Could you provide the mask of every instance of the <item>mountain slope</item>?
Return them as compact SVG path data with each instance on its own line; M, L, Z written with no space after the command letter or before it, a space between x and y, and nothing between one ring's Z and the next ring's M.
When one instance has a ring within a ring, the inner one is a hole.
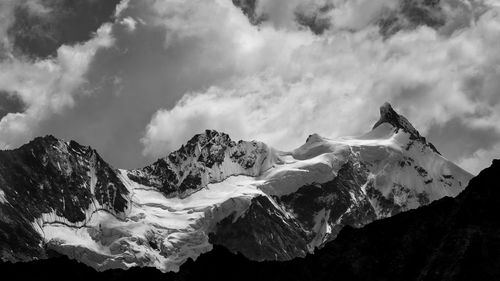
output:
M196 280L200 277L221 280L260 280L498 280L500 276L500 221L498 217L500 210L500 192L497 175L500 171L500 160L495 160L491 166L472 179L466 190L456 198L444 198L424 207L373 223L361 229L345 227L335 241L329 242L324 248L305 258L299 258L286 262L256 262L250 261L240 255L233 255L223 248L219 247L201 257L195 262L190 262L181 267L181 274L172 276L171 280ZM216 264L224 264L227 270L220 270Z
M27 260L46 257L47 250L53 250L83 262L99 270L140 266L152 266L164 271L175 271L186 261L212 249L213 245L222 245L253 260L287 260L310 253L334 239L345 225L361 227L375 220L391 216L429 203L445 196L455 196L463 190L471 176L439 154L434 146L426 141L407 119L395 112L388 103L380 108L381 117L372 130L363 136L332 139L311 135L303 146L289 152L279 151L260 142L232 141L226 134L210 130L195 136L178 150L144 168L130 171L114 169L104 162L95 151L72 142L64 142L51 137L39 138L17 150L0 152L1 211L0 230L7 243L1 244L2 260Z
M465 186L470 178L468 174L442 157L433 145L427 142L407 120L395 112L389 104L384 104L381 108L381 117L372 131L360 137L352 138L326 139L316 135L310 136L304 145L291 152L278 154L284 164L277 164L260 177L259 187L282 208L270 209L266 213L278 213L282 216L291 216L300 227L298 234L281 231L280 220L269 220L260 215L263 211L253 208L248 210L247 215L234 221L234 218L219 223L212 241L255 260L284 260L303 255L333 239L344 225L359 227L378 219L388 217L404 211L422 206L445 196L456 196ZM282 245L293 238L297 244L283 252ZM275 245L276 249L261 252L262 245ZM263 226L268 231L262 236Z
M43 251L39 246L43 241L43 235L39 227L32 225L48 218L59 218L62 223L76 223L83 222L88 218L90 213L102 210L118 216L124 213L128 207L128 202L126 198L128 191L118 178L115 170L102 160L95 150L80 145L75 142L63 142L51 136L38 138L16 150L8 151L0 151L0 239L1 256L3 260L29 260L34 257L44 257Z
M500 193L497 176L500 172L500 160L494 160L493 164L471 180L465 191L455 198L444 198L423 207L372 223L360 229L345 227L335 241L328 242L322 249L305 257L283 262L258 262L249 260L240 254L235 255L223 247L217 246L210 252L203 254L195 261L191 260L181 266L180 273L169 273L165 274L150 268L132 268L128 270L111 270L104 272L97 272L86 266L63 257L25 263L12 264L8 263L0 264L1 273L11 275L13 280L27 280L49 278L53 280L67 280L69 275L75 280L136 280L140 278L155 280L287 280L418 280L424 281L439 280L498 280L500 276L500 221L498 217L500 210Z

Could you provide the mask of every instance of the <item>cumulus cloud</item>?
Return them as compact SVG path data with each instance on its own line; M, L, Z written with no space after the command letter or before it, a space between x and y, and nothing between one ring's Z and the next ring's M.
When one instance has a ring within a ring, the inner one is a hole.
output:
M131 17L127 17L123 19L122 19L120 23L126 27L126 28L129 32L133 32L136 29L137 21Z
M6 111L0 120L0 148L4 149L15 147L27 141L37 133L40 122L54 115L61 114L65 109L74 106L76 96L86 94L86 91L78 91L87 81L85 76L97 51L103 48L108 48L113 45L112 27L111 23L105 23L95 31L90 40L69 45L60 45L52 57L32 59L25 56L18 56L12 47L12 37L7 33L16 20L14 11L20 7L25 8L31 14L44 17L53 10L38 1L6 1L0 3L0 36L4 39L3 46L3 56L0 56L0 91L9 94L10 98L22 104L22 111L16 110Z
M335 0L333 5L337 8L331 10L330 15L335 27L354 30L358 30L364 28L370 24L374 23L375 20L379 18L381 14L392 10L396 10L399 6L399 1L395 0L383 0L379 1L357 0L353 1L339 0Z
M130 0L122 0L116 5L115 10L114 16L117 18L120 17L129 6L130 2Z
M73 94L76 88L85 82L84 76L95 53L99 48L112 46L113 40L110 34L111 26L107 24L100 27L94 38L87 42L71 46L61 46L57 52L57 57L33 62L15 58L8 59L0 63L0 88L11 93L15 93L23 102L27 108L24 112L10 113L0 120L0 147L7 148L28 140L33 137L33 133L39 121L45 119L48 115L60 112L64 108L73 106L74 100Z
M499 9L491 7L476 20L448 34L423 26L412 30L402 31L389 38L382 38L376 25L359 21L360 12L370 16L392 5L394 1L386 1L382 6L356 7L361 1L336 1L336 8L342 7L347 14L356 12L355 16L337 19L337 25L354 26L358 30L333 29L320 36L312 36L309 31L287 25L292 19L278 13L276 24L256 27L248 23L239 12L224 1L205 1L201 9L196 4L174 1L157 2L158 24L163 24L168 31L166 47L183 38L204 38L211 45L225 50L215 57L205 58L212 67L225 67L230 64L234 73L208 89L189 92L173 107L159 110L152 118L142 139L145 155L160 156L176 148L192 135L206 128L222 130L237 138L264 140L277 148L290 149L302 143L307 135L314 132L331 137L361 133L368 130L377 118L378 106L384 101L390 101L424 133L432 126L443 124L454 118L460 118L470 128L488 127L500 132L499 62L500 56L497 49L500 43L500 20ZM472 170L477 170L471 166L483 163L463 160L464 166ZM264 6L268 14L274 17L272 7ZM478 153L469 156L476 159L485 153Z
M14 110L15 106L3 106L3 112L9 112L0 122L0 142L7 147L19 146L33 136L48 133L92 145L117 167L135 168L176 149L194 134L210 128L229 133L235 139L254 139L264 141L279 149L288 150L302 144L310 133L331 137L360 134L369 130L378 117L378 107L388 100L449 157L471 171L479 170L497 153L500 133L499 59L500 25L498 1L468 0L441 0L438 9L423 5L424 1L374 0L258 0L255 6L247 5L244 12L232 2L253 2L249 0L162 0L122 1L111 15L111 22L94 35L59 48L50 58L27 59L14 55L7 29L14 19L8 10L22 1L0 1L0 35L4 34L0 52L0 92L16 96L23 110ZM27 9L35 14L52 13L37 4L46 1L33 1ZM391 32L381 33L381 26ZM52 26L60 26L55 19Z
M400 1L396 0L380 0L376 1L366 0L265 0L240 0L236 3L242 7L251 19L255 22L259 22L264 21L263 25L269 24L279 29L295 29L301 23L300 19L305 20L304 24L314 30L312 25L321 24L325 24L334 29L341 29L358 30L365 27L378 19L382 14L392 10L396 10L399 6Z

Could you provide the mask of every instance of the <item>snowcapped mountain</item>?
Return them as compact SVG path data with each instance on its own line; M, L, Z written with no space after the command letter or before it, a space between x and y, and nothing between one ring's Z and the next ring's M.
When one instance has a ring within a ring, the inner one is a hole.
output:
M0 256L2 260L21 261L47 257L47 250L54 250L100 270L138 266L152 266L164 271L176 271L182 263L212 249L212 244L219 244L255 260L287 260L313 251L336 237L343 225L359 227L378 219L421 206L445 196L455 196L464 189L472 176L447 160L402 116L396 113L388 103L381 106L381 117L370 132L359 137L329 139L311 134L303 146L288 152L276 150L260 142L233 141L224 133L209 131L195 136L178 150L144 168L130 171L113 169L92 149L73 142L63 142L52 137L38 138L16 150L0 151Z

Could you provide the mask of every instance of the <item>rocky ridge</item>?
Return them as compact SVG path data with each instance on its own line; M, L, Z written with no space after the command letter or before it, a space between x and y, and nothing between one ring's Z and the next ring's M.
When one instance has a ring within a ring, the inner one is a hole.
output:
M211 250L214 245L222 245L253 260L288 260L312 253L334 239L344 226L361 227L371 222L422 206L446 196L457 196L472 176L444 158L418 132L407 119L396 113L389 104L382 106L380 119L371 131L362 136L330 139L315 135L310 135L304 145L292 151L279 151L259 142L234 141L226 134L210 130L195 136L178 150L144 168L130 171L116 169L107 164L93 149L71 142L60 141L53 137L38 138L16 150L0 152L0 227L2 260L18 261L45 258L48 251L55 251L85 263L99 270L145 266L155 267L163 271L177 271L185 261Z

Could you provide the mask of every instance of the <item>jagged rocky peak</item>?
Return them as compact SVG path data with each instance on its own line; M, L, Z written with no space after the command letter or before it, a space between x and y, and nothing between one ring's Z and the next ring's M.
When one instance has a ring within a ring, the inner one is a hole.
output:
M19 149L24 149L37 148L40 150L46 150L53 147L61 147L65 146L65 143L52 135L48 135L41 137L37 137L26 144L20 147Z
M120 179L117 170L113 168L100 157L95 150L88 146L83 146L74 141L67 142L50 135L43 137L38 137L17 149L0 151L0 213L5 215L0 216L0 249L16 253L5 256L0 253L0 258L10 260L23 259L27 257L44 257L44 250L40 248L44 233L37 230L42 224L37 223L47 218L62 218L62 222L68 224L82 224L89 218L88 214L98 209L117 215L125 212L128 208L128 191Z
M227 146L234 145L234 143L231 139L228 134L214 130L207 129L204 133L197 134L190 139L185 146L189 147L197 144L201 146L204 146L211 143L212 144L225 145Z
M26 155L26 157L22 158L19 162L23 161L25 165L40 165L47 169L54 169L68 176L75 172L75 166L82 163L82 159L91 157L94 152L90 147L83 146L74 141L66 142L51 135L49 135L42 137L38 137L26 144L10 152L6 151L5 153L13 156Z
M390 103L386 102L380 107L380 118L374 125L372 130L374 130L381 125L385 123L389 124L395 128L396 133L400 130L404 131L410 135L410 140L416 140L421 142L428 147L433 151L439 154L441 154L432 143L428 142L408 120L407 118L397 113L393 108Z
M384 123L388 123L397 129L401 129L413 136L417 138L421 138L421 135L405 117L397 113L392 107L390 103L386 102L380 107L380 118L377 122L373 127L374 130L379 126Z
M128 172L128 177L132 180L143 185L155 187L168 196L186 196L204 187L209 183L222 181L230 176L239 175L257 176L265 167L270 166L265 161L270 150L264 143L253 141L232 141L228 134L212 130L208 130L194 136L177 150L164 157L159 159L153 164L141 169Z
M123 212L127 207L127 200L124 196L129 193L118 177L118 171L105 162L97 152L89 146L84 146L74 141L67 142L50 135L38 137L15 150L0 151L0 166L5 172L0 171L0 182L5 193L15 201L21 202L16 198L24 194L29 196L30 200L23 200L23 204L28 204L32 214L47 213L55 211L57 215L63 216L72 222L84 220L85 211L95 198L99 205L113 213Z
M66 141L59 139L52 135L48 135L41 137L37 137L28 143L24 145L16 150L30 150L33 156L38 157L42 157L42 155L51 155L54 157L59 156L59 158L67 154L71 154L75 153L78 155L89 157L93 155L100 159L100 157L97 152L89 146L84 146L73 140L69 141Z
M208 167L212 167L214 164L223 162L224 152L227 148L233 147L237 144L233 141L232 141L228 134L223 133L213 130L206 130L204 133L198 134L193 137L177 151L169 154L168 158L174 163L184 160L190 156L194 156L199 157L199 161L203 162Z
M319 134L315 133L310 135L309 135L306 140L306 143L313 143L317 142L322 141L322 137Z
M28 144L40 143L44 143L48 144L52 143L59 142L59 139L58 139L52 135L45 135L47 136L43 136L37 137L29 142Z
M109 166L92 148L46 136L37 139L17 150L0 151L0 215L0 236L0 258L15 260L44 256L46 248L67 255L101 270L137 266L153 266L165 271L174 270L186 260L211 249L211 243L220 244L256 260L288 259L308 254L333 239L345 225L360 227L370 222L427 204L444 196L456 196L470 179L469 174L430 150L410 123L387 104L381 108L381 117L374 131L360 137L324 138L316 134L309 136L306 144L291 152L275 150L258 141L234 141L227 134L213 130L206 130L188 140L184 145L148 166L135 170L116 170ZM2 250L19 253L15 256L2 254Z

